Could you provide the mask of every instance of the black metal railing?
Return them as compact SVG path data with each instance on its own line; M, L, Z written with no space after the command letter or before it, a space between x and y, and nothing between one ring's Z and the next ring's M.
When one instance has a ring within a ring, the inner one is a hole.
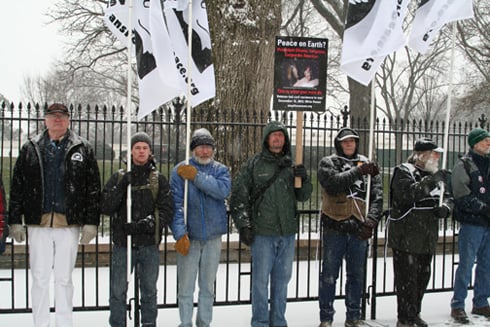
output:
M288 301L317 301L321 251L319 236L321 232L318 213L321 203L320 189L316 177L317 165L320 159L334 151L333 139L338 129L347 124L359 131L366 147L369 132L367 121L350 119L345 109L342 116L313 113L303 113L303 159L314 183L314 191L310 200L299 205L300 222L293 276ZM230 166L234 175L246 158L261 149L263 128L269 120L282 120L287 126L295 147L295 113L273 112L267 114L254 112L232 117L226 112L206 110L193 111L192 129L206 127L211 131L217 142L216 159ZM125 166L126 138L126 117L123 107L87 106L70 106L71 118L70 128L93 143L101 172L101 183L105 183L116 170ZM95 243L80 247L76 273L75 311L108 310L110 242L110 219L103 217ZM375 157L382 167L384 192L386 200L392 168L404 160L410 152L414 139L424 136L431 137L439 144L443 144L444 122L408 121L391 122L377 119L374 133ZM152 137L154 154L160 170L167 176L175 164L186 157L186 117L177 106L170 108L161 108L140 121L133 120L131 131L145 131ZM43 130L43 105L10 105L3 103L0 107L0 160L1 172L8 196L13 167L21 146L27 139ZM250 303L250 252L239 243L236 231L230 220L229 233L223 238L222 263L216 285L216 305ZM28 249L25 244L13 244L9 238L6 252L0 258L0 293L4 300L0 304L0 313L30 312L29 297ZM364 305L370 300L372 318L376 317L376 296L394 296L394 289L389 249L384 259L384 234L385 226L383 222L378 227L378 233L371 244L366 281L367 294ZM438 256L434 260L433 272L429 292L445 292L452 289L454 273L457 262L455 242L458 227L453 220L441 223ZM168 235L161 244L161 270L158 285L158 307L177 307L175 256L172 236ZM451 168L458 156L466 151L466 136L470 129L479 125L489 129L483 114L478 123L458 122L450 126L448 145L447 167ZM340 298L344 296L342 284L345 277L341 274L336 295Z

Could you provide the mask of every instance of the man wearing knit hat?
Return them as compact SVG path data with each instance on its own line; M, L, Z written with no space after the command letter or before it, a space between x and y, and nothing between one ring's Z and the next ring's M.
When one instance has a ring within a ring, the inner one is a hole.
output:
M451 303L451 316L459 323L466 324L470 323L464 308L469 283L472 275L473 265L477 259L475 272L472 314L484 316L490 319L490 308L488 300L490 296L490 160L489 156L490 150L490 135L486 130L479 128L474 128L468 135L469 152L460 158L453 168L452 179L452 187L455 203L454 218L460 222L458 242L459 262L454 281L454 291Z
M110 309L110 315L109 322L111 326L126 327L127 267L127 237L131 234L132 252L132 267L137 267L139 280L137 284L140 288L141 300L141 326L156 326L157 312L157 283L159 268L159 245L161 241L164 227L170 223L173 215L173 207L169 184L166 178L156 168L152 159L150 138L145 132L138 132L131 137L131 153L132 165L130 173L121 170L112 175L103 190L102 213L111 217L111 225L113 245L111 262ZM127 214L126 197L129 184L131 187L131 222L127 222Z
M212 310L214 298L214 287L221 251L221 236L227 233L228 226L225 200L231 191L231 181L229 168L214 160L215 140L207 129L202 128L194 131L190 145L192 153L189 163L181 162L173 170L171 176L171 188L174 201L174 215L171 225L171 230L176 241L175 248L177 252L178 298L179 313L181 322L180 327L192 327L194 292L197 274L199 276L198 281L199 293L196 326L209 327L212 320ZM187 208L184 208L184 196L187 196ZM187 195L184 192L186 181L188 184Z

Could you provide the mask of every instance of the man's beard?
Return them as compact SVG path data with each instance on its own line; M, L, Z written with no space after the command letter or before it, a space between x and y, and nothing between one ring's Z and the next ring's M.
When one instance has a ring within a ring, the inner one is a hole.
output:
M438 160L436 159L430 158L425 162L424 169L424 170L431 173L435 173L438 169Z
M211 163L212 159L212 157L208 158L203 158L195 156L196 161L200 164L202 165L206 165L210 163Z

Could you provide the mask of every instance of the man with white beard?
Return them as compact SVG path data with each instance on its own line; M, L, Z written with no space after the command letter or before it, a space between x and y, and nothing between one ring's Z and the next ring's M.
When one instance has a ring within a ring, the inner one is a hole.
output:
M179 327L191 327L195 325L202 327L209 327L211 323L214 298L214 285L219 264L221 251L221 236L228 232L228 219L225 201L231 190L231 178L229 168L214 159L215 147L215 140L207 129L203 128L194 131L190 145L192 156L188 163L184 162L179 163L172 171L170 184L174 201L174 216L170 226L176 241L175 248L177 252L178 301L179 313L181 322ZM197 278L199 290L196 323L192 323L193 313L194 291ZM187 191L187 210L185 215L184 209L185 185L186 179L188 184Z
M405 163L395 167L390 186L390 215L388 223L388 245L393 251L394 279L397 297L398 322L396 327L427 327L427 323L420 316L423 297L431 275L431 264L433 255L435 254L438 237L439 219L446 219L450 214L452 206L452 200L446 191L444 195L442 205L439 205L441 191L440 182L445 184L444 190L448 190L447 185L449 175L446 170L438 170L438 164L443 149L430 139L424 138L416 141L413 152Z

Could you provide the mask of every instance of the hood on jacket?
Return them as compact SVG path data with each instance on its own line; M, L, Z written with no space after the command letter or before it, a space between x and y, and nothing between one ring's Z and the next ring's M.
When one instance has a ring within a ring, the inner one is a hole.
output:
M264 151L271 153L268 148L267 140L269 135L270 134L277 131L281 131L284 133L285 137L285 142L282 153L280 154L284 155L291 156L291 145L290 140L286 126L281 122L275 121L271 121L273 122L268 123L265 128L264 130L262 146Z
M349 138L354 138L356 143L356 149L352 157L354 157L358 155L359 140L359 136L358 132L351 128L345 127L340 129L336 136L334 140L335 150L336 148L337 155L345 157L342 147L340 143L343 140Z

